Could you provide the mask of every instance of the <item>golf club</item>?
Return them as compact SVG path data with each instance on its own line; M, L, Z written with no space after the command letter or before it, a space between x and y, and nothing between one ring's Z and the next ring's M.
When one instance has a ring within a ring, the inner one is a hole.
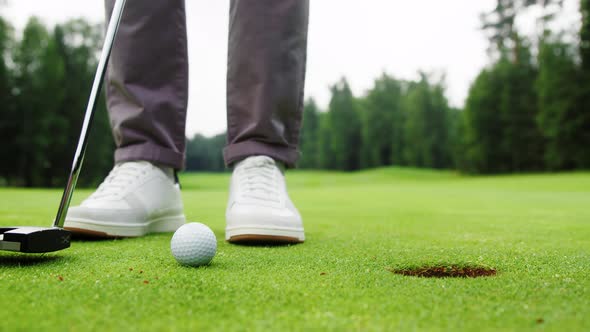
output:
M53 226L48 228L38 227L0 227L0 250L28 253L41 253L57 251L70 247L71 233L63 228L68 209L80 172L88 142L89 130L97 104L116 34L119 27L126 0L117 0L115 4L107 30L96 73L94 79L81 131L69 177L63 193Z

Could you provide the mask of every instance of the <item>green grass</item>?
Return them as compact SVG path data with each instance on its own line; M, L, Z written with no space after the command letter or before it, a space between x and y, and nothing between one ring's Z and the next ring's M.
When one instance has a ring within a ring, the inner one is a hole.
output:
M297 330L314 328L320 330L489 330L499 328L513 330L590 330L590 173L480 177L463 177L453 173L390 168L351 174L323 172L295 172L287 174L291 195L304 217L307 239L305 244L287 247L246 247L224 243L224 213L227 196L228 174L183 175L185 211L189 220L207 223L218 236L218 252L211 266L197 268L182 267L176 264L169 251L170 233L134 239L74 243L65 251L40 257L0 253L0 330L30 329L57 330ZM4 189L0 189L0 225L48 225L53 217L61 190ZM427 265L472 265L496 268L497 276L475 279L430 279L395 275L388 270ZM89 190L80 190L74 200L78 202L89 194Z

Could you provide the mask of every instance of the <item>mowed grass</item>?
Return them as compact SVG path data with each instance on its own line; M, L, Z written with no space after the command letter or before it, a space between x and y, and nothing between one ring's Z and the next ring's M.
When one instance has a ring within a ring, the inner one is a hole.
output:
M218 253L210 266L197 268L179 266L170 254L169 243L172 234L153 235L144 238L73 243L69 250L35 257L0 252L0 330L280 330L449 330L590 330L590 173L479 177L464 177L453 173L390 168L349 174L326 172L292 172L287 175L291 195L304 217L307 241L301 245L281 247L250 247L231 245L224 242L224 216L229 176L225 174L186 174L182 176L187 219L208 224L218 236ZM54 215L62 190L29 190L0 188L0 225L49 225ZM482 278L419 278L393 274L389 270L432 265L455 265L496 268L497 276ZM91 192L81 189L75 196L75 203L80 201Z

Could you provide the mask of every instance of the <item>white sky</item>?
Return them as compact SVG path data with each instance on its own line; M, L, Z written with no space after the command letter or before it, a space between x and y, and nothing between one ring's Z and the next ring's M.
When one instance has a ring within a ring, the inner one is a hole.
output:
M322 108L326 108L330 97L328 87L345 75L356 95L361 95L372 86L373 81L384 71L402 79L416 79L418 70L446 72L448 96L454 107L463 105L469 86L482 67L487 64L487 40L480 29L480 14L493 8L495 0L414 0L410 1L388 0L311 0L306 91L306 97L314 97ZM186 0L189 37L190 71L190 97L187 124L187 136L198 132L209 136L223 132L226 126L225 103L225 82L227 43L228 0ZM76 17L84 17L96 23L104 18L103 0L8 0L9 5L0 13L19 29L25 25L29 16L36 15L51 25ZM559 25L567 28L578 22L577 0L565 0L565 6ZM525 31L534 31L534 21L525 19L521 23Z

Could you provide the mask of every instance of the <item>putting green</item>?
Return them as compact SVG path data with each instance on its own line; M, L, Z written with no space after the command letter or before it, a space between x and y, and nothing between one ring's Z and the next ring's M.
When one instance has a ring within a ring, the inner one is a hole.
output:
M590 173L481 177L462 177L454 173L389 168L350 174L326 172L291 172L287 176L292 198L303 214L307 238L306 243L288 247L246 247L224 243L224 213L227 196L228 174L187 174L183 176L183 194L188 220L207 223L218 236L218 253L210 266L198 268L183 267L176 264L169 251L170 234L153 235L144 238L73 243L70 249L58 253L28 256L0 252L0 330L295 330L315 328L319 330L384 330L439 329L462 330L511 329L590 330ZM0 188L0 225L50 225L62 190L36 190ZM497 271L495 276L476 278L424 278L394 274L395 270L444 266L489 268ZM89 194L90 190L79 190L73 199L78 202Z

